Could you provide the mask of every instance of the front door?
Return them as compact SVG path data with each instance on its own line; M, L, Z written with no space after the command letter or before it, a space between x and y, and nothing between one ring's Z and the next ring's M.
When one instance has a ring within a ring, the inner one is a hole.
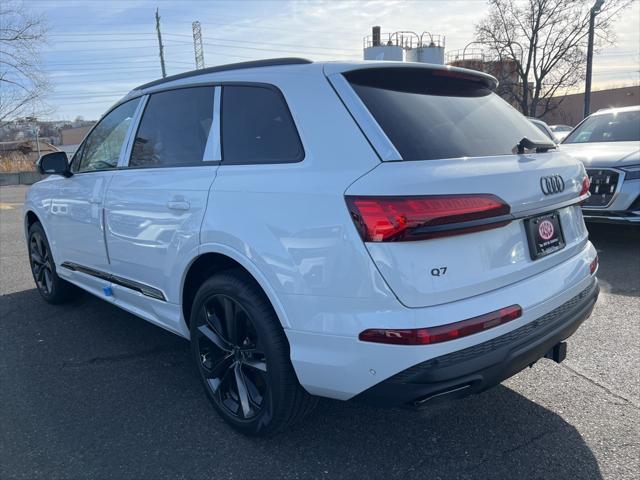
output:
M51 227L53 231L52 238L56 239L57 263L63 267L58 269L61 276L75 276L76 281L88 284L86 286L99 288L99 283L104 281L85 272L93 272L106 275L109 269L109 260L105 245L103 201L107 187L113 176L122 152L139 100L135 99L120 105L105 115L85 139L72 161L71 168L73 175L68 178L61 178L51 203ZM77 272L85 273L78 277Z

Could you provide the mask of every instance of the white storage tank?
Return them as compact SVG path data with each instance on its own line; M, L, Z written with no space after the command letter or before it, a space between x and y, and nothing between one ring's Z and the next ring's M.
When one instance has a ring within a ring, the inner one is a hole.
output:
M444 65L445 36L433 35L426 31L420 34L410 31L400 31L389 34L382 34L379 25L372 28L372 34L364 38L363 46L365 60L386 60L427 63Z
M404 51L401 45L392 44L387 34L383 42L381 35L381 30L379 26L374 26L372 30L372 35L365 37L363 42L364 52L364 60L404 61Z
M433 35L428 32L423 32L420 36L417 48L406 49L406 62L414 62L435 64L444 65L445 50L445 40L444 36L438 35Z

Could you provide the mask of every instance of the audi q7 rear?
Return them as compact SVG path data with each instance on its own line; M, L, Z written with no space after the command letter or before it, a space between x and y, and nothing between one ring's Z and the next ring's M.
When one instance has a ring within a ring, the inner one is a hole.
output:
M103 199L92 197L102 210L108 258L103 266L81 264L56 251L55 238L49 238L58 276L101 296L101 281L116 304L192 340L195 362L207 393L219 413L235 427L251 434L275 432L303 417L317 396L395 406L419 406L483 391L545 357L562 362L566 352L565 341L590 314L598 295L596 251L589 241L579 205L588 197L589 182L581 163L564 155L519 113L495 94L496 79L481 73L447 67L390 62L318 63L292 59L203 70L141 86L122 101L140 98L111 179L104 186ZM190 119L193 111L210 107L200 100L180 114L181 125L207 126L200 149L191 141L188 164L180 164L180 149L159 133L172 116L152 118L150 113L181 91L179 105L186 105L189 89L212 88L210 117ZM54 176L32 188L25 208L47 227L46 200L73 178L73 164L68 178ZM161 166L164 149L173 152Z

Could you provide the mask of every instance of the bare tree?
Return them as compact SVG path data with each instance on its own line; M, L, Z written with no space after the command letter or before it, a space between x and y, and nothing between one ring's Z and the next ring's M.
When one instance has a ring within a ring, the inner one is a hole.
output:
M33 114L36 103L48 89L47 79L40 66L39 52L46 39L46 26L42 17L30 14L22 1L2 0L0 4L0 125L10 119L28 114Z
M497 64L507 63L512 66L513 75L500 77L502 94L526 115L541 117L558 106L560 102L556 96L575 86L584 79L586 63L586 51L590 10L595 0L489 0L490 8L489 14L476 27L476 41L483 44ZM596 25L596 47L615 41L612 29L613 22L622 9L631 4L633 0L606 0L597 18Z

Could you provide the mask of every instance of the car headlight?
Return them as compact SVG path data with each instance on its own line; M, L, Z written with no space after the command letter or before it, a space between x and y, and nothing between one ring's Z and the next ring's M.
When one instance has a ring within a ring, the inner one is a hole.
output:
M631 180L640 179L640 165L635 165L631 166L621 167L621 168L625 173L625 180Z

